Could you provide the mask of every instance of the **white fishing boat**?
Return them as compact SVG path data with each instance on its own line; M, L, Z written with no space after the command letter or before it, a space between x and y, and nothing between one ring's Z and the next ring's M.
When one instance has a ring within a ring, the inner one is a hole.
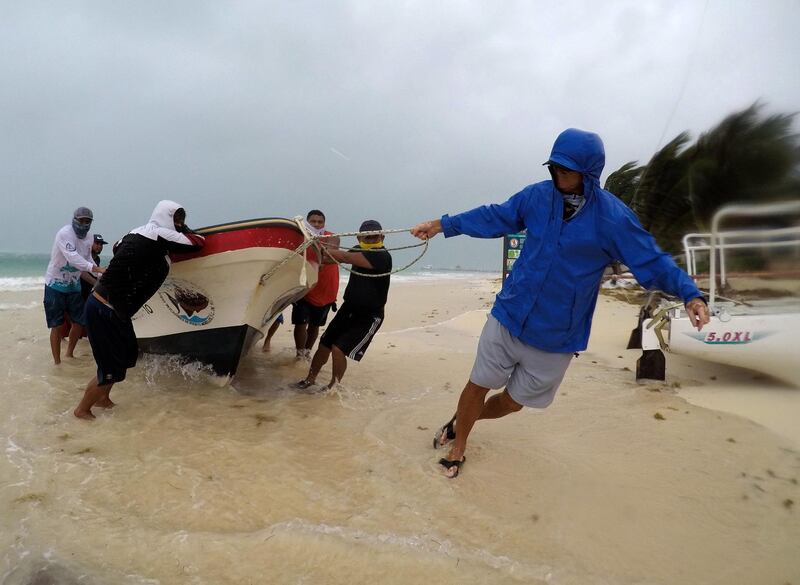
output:
M697 252L709 252L709 287L708 302L711 315L710 323L699 332L691 325L682 303L667 299L648 303L640 311L639 325L630 339L629 348L642 348L643 354L637 363L636 378L665 379L666 362L663 351L758 371L800 387L800 367L798 360L800 341L800 297L788 294L767 298L749 298L745 300L720 297L719 287L727 285L731 275L727 270L726 254L729 250L794 248L793 267L776 275L796 280L800 275L800 225L796 222L800 212L800 201L755 205L733 205L722 208L713 216L711 232L704 234L689 234L683 239L688 273L698 280ZM733 218L747 218L753 221L768 216L795 219L790 227L721 230L722 222ZM757 275L761 279L777 276L763 271ZM761 280L765 287L771 281Z
M288 305L305 295L316 282L318 270L317 250L300 221L280 218L268 218L243 221L207 227L195 230L206 238L205 247L198 252L173 256L169 275L161 287L132 319L140 350L147 353L178 355L188 361L197 361L210 366L217 375L230 378L235 374L241 359L256 342L263 337L269 326ZM304 245L308 246L300 253L295 252Z

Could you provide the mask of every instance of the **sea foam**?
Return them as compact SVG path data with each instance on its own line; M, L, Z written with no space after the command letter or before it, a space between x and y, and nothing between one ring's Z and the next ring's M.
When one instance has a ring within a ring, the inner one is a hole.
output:
M0 277L0 292L6 292L10 291L17 292L40 290L44 285L44 277L38 276L39 277L27 276L25 277Z

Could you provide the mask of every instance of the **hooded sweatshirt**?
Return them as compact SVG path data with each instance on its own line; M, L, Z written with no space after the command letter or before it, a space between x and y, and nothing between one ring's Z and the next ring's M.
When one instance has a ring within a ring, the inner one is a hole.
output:
M583 174L584 204L567 221L563 217L564 198L551 180L529 185L502 204L489 204L454 216L444 215L441 220L445 238L463 234L483 238L492 238L527 230L525 246L497 296L491 313L513 335L525 343L544 351L568 353L586 350L603 271L612 261L622 261L629 267L639 282L648 289L658 289L677 296L685 302L703 296L690 277L675 264L670 255L660 249L653 238L641 225L633 212L617 197L601 188L599 180L605 161L602 140L595 134L572 128L559 134L548 160Z
M110 303L119 315L128 318L132 317L157 290L167 277L170 264L168 254L172 252L190 252L200 249L204 244L204 237L191 233L186 227L181 233L175 229L174 220L175 212L183 207L179 204L166 199L157 204L148 223L134 229L115 245L114 256L95 288L96 292Z

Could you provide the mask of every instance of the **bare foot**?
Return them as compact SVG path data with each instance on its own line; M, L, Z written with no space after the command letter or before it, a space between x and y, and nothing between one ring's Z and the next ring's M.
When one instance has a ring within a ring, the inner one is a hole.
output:
M92 411L80 411L76 408L73 413L75 417L82 419L91 421L92 419L93 421L96 417L90 412Z
M114 407L116 404L110 398L108 399L101 400L95 403L95 406L106 409L110 409Z

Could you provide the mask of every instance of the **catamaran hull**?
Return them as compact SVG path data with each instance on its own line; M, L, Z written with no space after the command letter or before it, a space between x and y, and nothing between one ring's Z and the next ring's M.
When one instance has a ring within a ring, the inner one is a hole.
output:
M800 243L800 226L782 227L757 227L772 224L772 220L762 223L767 218L779 218L778 226L800 213L800 200L760 204L732 204L718 209L711 218L711 232L703 234L687 234L683 240L687 268L690 275L697 279L696 252L707 251L709 259L709 283L708 304L712 317L701 332L694 330L679 301L664 301L657 306L652 306L652 295L640 310L638 331L632 332L628 348L640 347L644 352L637 362L637 378L665 379L665 362L662 350L667 348L671 352L762 372L796 386L800 386L800 365L798 361L800 338L800 303L797 296L779 286L773 285L769 278L761 283L770 294L765 296L756 290L749 290L747 302L720 297L718 287L726 284L726 251L758 250L761 255L774 248L797 248ZM745 219L753 227L722 230L723 219L738 218L743 225ZM717 281L717 261L720 265L720 282ZM779 276L774 271L765 275Z
M687 317L670 319L669 347L671 352L699 358L710 361L745 368L764 373L800 387L800 365L797 358L800 345L800 313L729 315L724 322L715 316L701 332L694 330Z
M202 253L176 258L163 285L132 319L140 350L147 353L177 355L188 361L196 361L209 366L217 376L233 377L241 360L256 342L263 337L268 327L287 306L304 296L317 281L316 255L297 255L292 252L305 241L305 236L293 222L281 220L292 227L271 225L278 220L272 220L271 224L252 228L224 231L207 235L206 246Z

